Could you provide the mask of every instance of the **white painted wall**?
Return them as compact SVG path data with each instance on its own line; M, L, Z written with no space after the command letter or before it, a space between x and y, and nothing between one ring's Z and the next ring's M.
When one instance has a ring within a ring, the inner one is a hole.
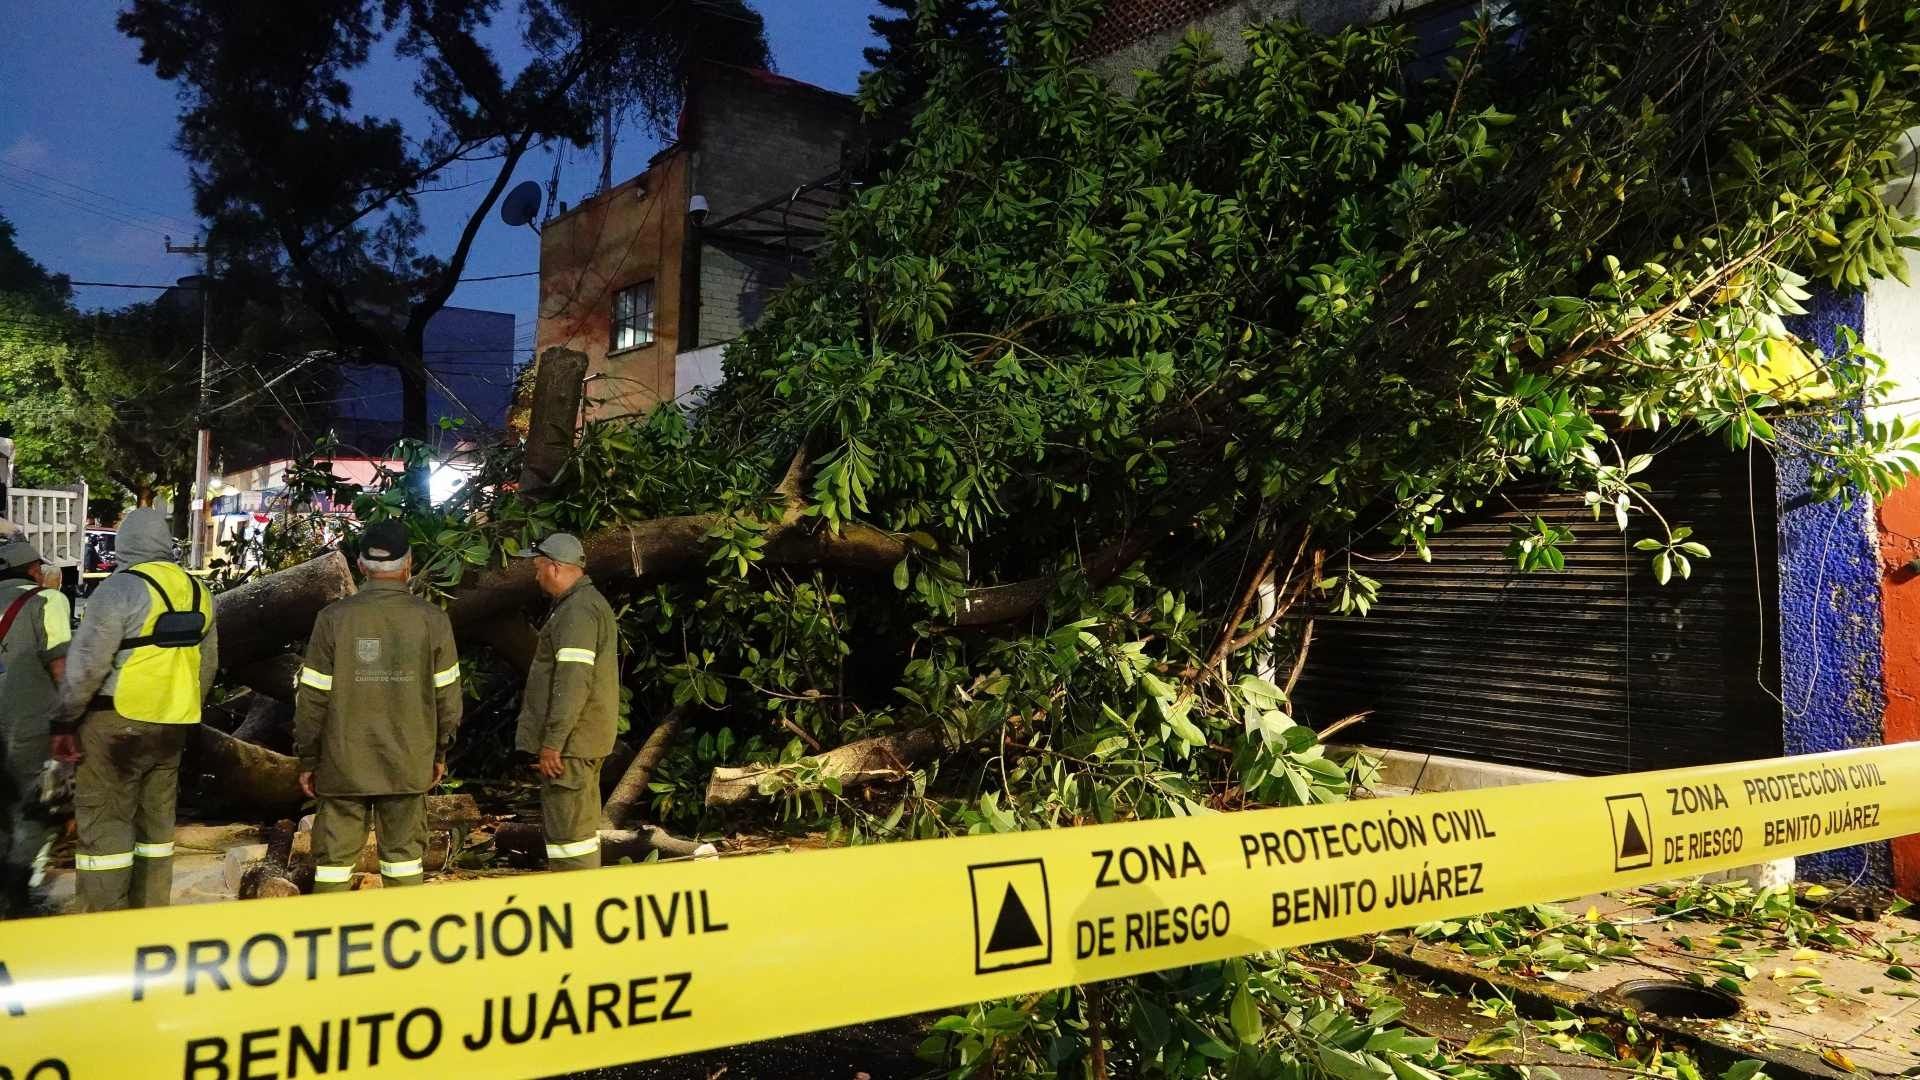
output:
M675 371L675 400L682 405L697 405L712 388L718 385L724 378L723 361L726 344L722 343L680 353L676 356Z
M1863 335L1866 346L1886 360L1889 376L1898 384L1889 404L1873 411L1873 418L1885 420L1897 415L1920 419L1920 252L1909 250L1904 253L1912 286L1891 278L1872 281L1866 291ZM1911 216L1920 211L1920 129L1909 132L1902 163L1910 179L1895 182L1886 193L1890 202L1898 199L1899 210Z

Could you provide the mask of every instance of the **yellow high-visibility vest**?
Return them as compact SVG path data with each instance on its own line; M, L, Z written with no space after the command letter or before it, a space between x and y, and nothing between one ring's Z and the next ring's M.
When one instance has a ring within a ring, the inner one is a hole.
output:
M210 627L211 605L205 589L174 562L156 561L139 564L125 571L146 582L153 596L139 634L122 642L122 649L132 650L119 672L114 695L114 710L127 719L169 724L193 724L201 720L200 649Z

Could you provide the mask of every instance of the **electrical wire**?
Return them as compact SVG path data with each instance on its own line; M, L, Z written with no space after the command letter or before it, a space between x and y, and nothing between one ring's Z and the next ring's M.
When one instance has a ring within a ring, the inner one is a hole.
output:
M103 192L92 189L55 175L10 161L0 161L0 166L29 174L132 209L157 222L173 224L184 231L192 231L197 226L173 215Z

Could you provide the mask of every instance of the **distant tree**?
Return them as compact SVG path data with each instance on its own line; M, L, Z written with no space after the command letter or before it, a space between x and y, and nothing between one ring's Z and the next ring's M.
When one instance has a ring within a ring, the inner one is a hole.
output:
M616 103L664 125L678 108L686 64L699 57L763 67L768 58L763 21L743 0L670 0L646 5L614 0L519 0L516 56L498 47L500 0L313 0L292 6L238 0L132 0L118 24L161 78L178 84L181 103L177 144L192 162L196 209L212 222L211 241L222 263L281 278L325 326L341 360L396 367L403 389L403 433L424 440L430 432L423 339L427 323L448 301L466 267L474 241L528 151L552 141L589 145L597 116ZM374 58L390 52L414 67L413 90L431 121L416 128L357 106L352 83ZM483 175L459 235L444 252L426 251L417 197L463 183L477 168Z
M75 311L66 277L46 269L17 246L13 225L0 217L0 433L14 439L17 477L26 486L60 486L83 480L97 490L121 489L141 506L151 504L171 488L180 514L186 512L182 494L192 479L201 321L199 305L191 291L105 313ZM254 290L266 298L248 298L243 282L234 282L215 306L214 338L225 345L214 385L222 450L244 453L313 423L301 404L303 392L318 389L314 377L299 373L265 390L262 370L285 371L305 355L315 328L289 316L263 286Z
M18 247L16 226L0 213L0 294L7 294L54 308L62 307L71 299L71 288L65 275L53 274Z
M1005 16L997 0L876 0L883 13L869 16L869 26L882 45L866 47L862 54L870 70L862 75L862 88L870 98L884 104L884 114L904 123L926 92L932 76L941 63L940 51L968 67L987 68L1002 64L1005 54L1003 34Z

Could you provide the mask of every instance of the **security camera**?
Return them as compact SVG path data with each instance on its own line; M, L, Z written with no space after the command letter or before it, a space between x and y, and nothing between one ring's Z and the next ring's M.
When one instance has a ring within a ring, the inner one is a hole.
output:
M695 195L690 198L688 209L689 216L693 224L697 227L703 225L709 213L708 201L704 195Z

